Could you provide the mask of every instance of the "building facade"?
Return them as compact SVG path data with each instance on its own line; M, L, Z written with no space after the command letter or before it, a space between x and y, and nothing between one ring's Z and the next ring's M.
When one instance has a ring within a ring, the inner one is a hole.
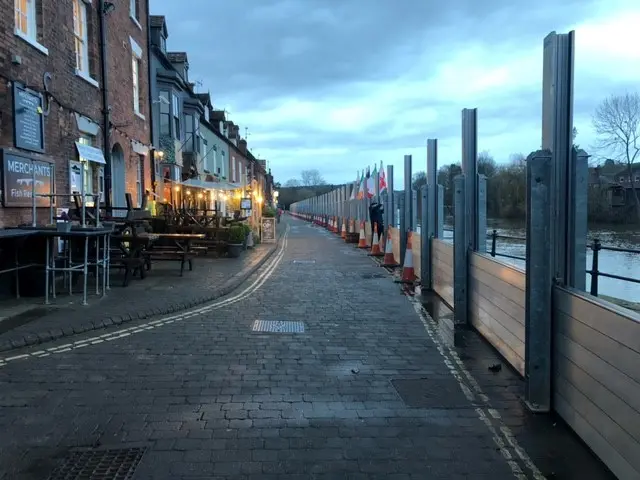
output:
M150 142L148 119L148 73L145 51L147 47L147 0L135 0L117 5L99 0L73 0L62 2L38 0L0 0L2 11L15 13L0 17L0 26L7 34L0 37L0 138L2 177L0 219L0 227L28 223L32 220L32 192L35 192L39 222L48 219L51 197L41 196L55 193L56 207L65 207L71 204L73 192L91 194L86 202L101 201L124 206L124 195L128 190L136 201L148 175L144 160ZM130 59L123 67L122 58Z

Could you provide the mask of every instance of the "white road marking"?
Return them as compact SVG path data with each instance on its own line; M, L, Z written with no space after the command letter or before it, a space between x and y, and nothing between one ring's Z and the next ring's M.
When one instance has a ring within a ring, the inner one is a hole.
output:
M211 303L207 305L175 315L111 332L55 347L47 348L46 353L42 350L35 352L27 353L5 358L0 358L0 367L6 366L10 362L32 358L40 358L55 354L62 353L89 346L126 337L136 333L141 333L165 325L191 318L244 300L261 287L273 274L283 259L288 242L289 226L287 226L282 242L274 258L267 263L267 265L254 281L254 282L237 295Z
M475 410L479 418L485 425L492 436L494 441L510 467L515 478L519 480L525 480L529 478L522 470L514 458L519 458L531 472L534 480L545 480L545 477L518 443L508 426L502 420L498 411L492 408L477 406ZM449 346L443 344L437 333L437 326L432 318L426 315L422 306L415 298L407 296L424 326L428 335L435 344L452 376L457 380L466 397L474 403L478 398L482 404L487 404L489 399L473 376L466 368L456 352ZM468 384L472 387L473 391L469 388Z

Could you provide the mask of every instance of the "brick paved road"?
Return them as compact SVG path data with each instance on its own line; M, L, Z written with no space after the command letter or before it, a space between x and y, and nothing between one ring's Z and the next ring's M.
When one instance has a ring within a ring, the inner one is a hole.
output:
M64 347L47 356L8 361L0 370L0 465L7 479L44 479L71 446L120 446L149 445L135 479L343 479L514 479L512 465L525 471L523 478L534 478L521 461L508 465L509 447L501 452L482 408L472 408L409 301L388 278L375 278L383 271L361 253L325 232L292 220L285 252L277 269L249 298L197 315L109 341L103 341L74 351ZM449 408L407 407L389 381L397 379L428 378L429 394L445 391ZM250 328L255 320L303 321L305 333L255 333ZM255 275L251 282L265 278Z

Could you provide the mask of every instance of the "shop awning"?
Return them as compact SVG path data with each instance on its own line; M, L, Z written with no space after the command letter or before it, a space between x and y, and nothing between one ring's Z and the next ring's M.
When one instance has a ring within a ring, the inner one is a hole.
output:
M75 142L76 147L79 155L81 159L91 162L102 164L106 164L106 162L102 150L94 147L77 142Z
M232 191L241 188L241 186L222 181L218 182L209 182L198 179L191 178L180 183L187 187L208 189L209 190L213 190Z

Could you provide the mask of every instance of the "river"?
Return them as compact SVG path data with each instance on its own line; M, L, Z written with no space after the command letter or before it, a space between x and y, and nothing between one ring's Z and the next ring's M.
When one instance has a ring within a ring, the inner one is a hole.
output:
M599 254L599 271L615 275L640 279L640 254L601 250ZM613 227L591 227L588 236L590 242L597 237L603 246L640 250L640 229L632 230ZM599 276L598 281L599 294L621 299L631 302L640 302L640 284L626 281ZM488 224L488 231L497 230L498 235L523 238L526 236L524 225L497 219L489 219ZM495 252L524 258L526 249L524 240L497 239ZM526 261L497 256L497 259L524 269ZM446 241L452 241L451 225L446 225L444 235ZM587 270L591 270L593 253L589 248L587 254ZM590 291L591 279L591 274L586 274L586 290ZM487 252L491 250L491 239L487 238Z

